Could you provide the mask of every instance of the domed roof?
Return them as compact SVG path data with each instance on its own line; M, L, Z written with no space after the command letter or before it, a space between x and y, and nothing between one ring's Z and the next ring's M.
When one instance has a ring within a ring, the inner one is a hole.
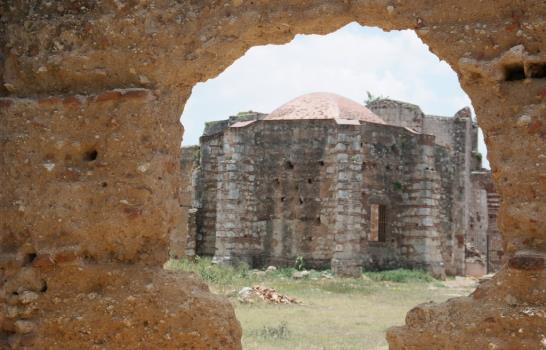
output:
M332 119L351 120L376 123L385 124L383 120L368 109L363 105L344 97L331 93L317 92L300 96L292 100L278 108L263 119L266 120L293 120L316 119Z

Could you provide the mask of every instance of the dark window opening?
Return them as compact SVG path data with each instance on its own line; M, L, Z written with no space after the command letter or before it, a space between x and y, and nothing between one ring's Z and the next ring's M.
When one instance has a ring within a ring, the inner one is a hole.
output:
M107 182L104 182L101 184L103 188L107 187L108 186Z
M290 161L286 161L285 164L285 168L288 169L294 169L294 166L292 162Z
M391 146L391 151L396 154L399 154L399 151L396 145L394 144L392 145Z
M310 184L314 183L313 182L313 181L310 177L308 180L309 185Z
M44 293L48 290L48 286L46 281L44 280L42 280L42 285L40 289L41 294L42 293Z
M504 67L505 73L505 80L507 81L511 81L524 80L525 78L525 73L523 64L512 64L514 65L509 65Z
M535 63L529 65L528 68L529 77L532 78L538 78L538 79L542 78L546 78L546 63Z
M385 242L386 240L386 228L387 224L386 213L386 207L383 205L379 205L379 213L378 234L378 241L381 242Z
M86 152L85 153L83 157L83 160L89 162L97 160L98 154L97 150L94 149Z
M301 197L300 196L299 201L299 202L301 206L304 202L303 198Z
M319 165L322 166L326 165L325 164L325 162L321 160L320 162L319 160Z
M25 265L30 265L34 261L37 256L37 254L35 253L29 253L25 255L23 263Z
M322 224L321 223L321 219L319 215L315 220L315 223L318 225Z
M387 227L386 208L384 205L372 204L370 208L370 226L369 241L382 242L386 242L386 231Z
M284 202L285 201L285 197L281 197L281 202Z

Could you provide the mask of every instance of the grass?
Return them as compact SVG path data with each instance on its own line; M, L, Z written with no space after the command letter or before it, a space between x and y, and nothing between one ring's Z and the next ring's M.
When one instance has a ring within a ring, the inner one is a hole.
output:
M423 271L401 269L381 272L364 272L362 278L341 278L333 277L330 271L311 271L307 278L295 280L291 277L295 269L291 268L280 268L275 271L264 273L251 270L246 266L230 267L218 266L211 263L210 259L196 259L195 263L185 260L170 261L165 265L168 269L188 271L200 275L209 285L212 291L227 296L233 303L237 317L243 329L243 349L256 350L314 350L325 349L330 350L343 349L386 350L385 332L390 326L403 325L406 313L414 306L427 301L441 302L455 296L466 295L472 290L468 287L449 288ZM279 292L297 298L303 304L291 305L274 305L258 302L247 304L240 303L237 298L237 291L246 286L252 286L257 284L273 288Z
M376 272L365 272L364 275L375 281L388 281L401 283L416 282L432 282L436 281L431 275L423 271L419 270L397 269L393 270L384 271Z

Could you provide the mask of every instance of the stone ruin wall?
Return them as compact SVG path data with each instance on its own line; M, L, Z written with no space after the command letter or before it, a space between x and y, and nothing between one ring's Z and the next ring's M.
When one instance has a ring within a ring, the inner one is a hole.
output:
M472 242L482 254L481 260L485 262L485 268L487 272L495 272L499 270L506 261L506 257L503 246L503 239L497 225L497 214L500 204L500 199L492 180L488 172L474 171L471 176L474 194L474 200L470 216L471 225L470 235Z
M202 137L206 139L204 143L205 147L200 148L201 166L198 173L198 186L199 190L196 199L200 209L198 225L196 249L196 254L203 256L213 256L215 252L216 238L215 231L216 233L217 203L218 164L223 155L223 137L219 134ZM205 159L211 161L204 161Z
M361 138L363 142L364 166L362 170L363 177L362 200L365 213L368 217L371 204L381 204L387 207L387 233L385 242L367 242L368 250L363 252L367 257L364 266L371 269L404 267L425 268L438 277L445 276L443 257L441 255L441 247L446 245L450 237L446 232L440 232L437 227L441 217L439 200L441 196L440 177L435 170L435 146L433 136L417 134L402 128L393 126L369 124L361 127ZM369 224L363 227L362 235L370 231Z
M249 125L216 130L215 136L204 136L201 141L200 169L208 169L207 174L210 184L207 189L197 186L197 197L211 199L198 208L197 216L203 218L192 237L199 237L195 243L198 251L202 251L201 245L216 240L215 260L234 263L243 261L252 266L265 266L269 264L291 266L298 256L302 256L309 267L320 268L330 267L336 252L352 252L346 256L368 269L381 269L405 266L429 269L439 277L465 268L453 255L465 247L454 241L451 200L452 193L462 191L453 187L455 158L446 148L436 145L433 136L416 134L401 127L371 124L357 125L344 125L318 120L317 121L257 122ZM368 242L367 234L370 230L369 216L371 204L381 204L387 207L387 236L385 242ZM355 234L346 249L336 239L336 231L340 226L344 233L349 230ZM212 148L223 151L222 157L209 153ZM346 218L342 214L350 210L354 212ZM360 215L359 223L353 220Z
M197 196L202 192L200 189L201 178L200 165L200 146L181 147L180 164L180 173L181 177L180 181L179 200L181 209L182 221L179 235L171 237L170 252L170 256L174 258L180 258L184 256L191 257L195 256L196 252L197 234L199 225L198 220L198 212L200 208L200 202Z
M144 343L154 348L239 349L241 333L230 304L210 294L204 285L190 276L165 272L159 267L167 257L168 238L181 216L177 198L179 142L182 132L177 123L184 103L195 84L218 74L253 45L288 42L297 33L326 34L352 21L388 29L413 29L438 57L446 61L457 73L463 89L469 94L484 132L495 185L501 199L497 222L502 232L507 263L491 281L481 285L471 296L453 299L445 303L418 306L407 314L405 326L388 330L387 337L391 349L542 349L545 322L546 256L546 190L544 168L546 95L545 76L546 5L542 0L436 1L432 7L428 1L337 1L315 0L203 2L176 3L162 0L104 1L79 0L61 3L21 1L1 3L0 25L1 213L1 341L3 346L43 349L74 348L106 344L111 348L137 348ZM74 184L74 175L58 177L69 169L68 149L80 160L86 150L71 145L73 139L85 147L108 140L97 152L96 163L78 165L84 175ZM142 174L137 167L149 161L153 166ZM172 173L162 169L161 161L173 165ZM126 140L114 143L116 130ZM125 207L124 199L142 207ZM101 191L113 191L105 201ZM102 158L112 159L101 168ZM90 121L86 128L76 123ZM114 309L118 318L110 317Z

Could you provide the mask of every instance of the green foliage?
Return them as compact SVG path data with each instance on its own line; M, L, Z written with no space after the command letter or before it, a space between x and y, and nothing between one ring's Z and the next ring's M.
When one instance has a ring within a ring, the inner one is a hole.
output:
M281 268L276 268L278 269L269 273L268 273L271 277L276 278L291 278L293 273L297 270L296 269L291 267L279 267Z
M296 270L301 271L303 270L305 266L304 260L305 259L301 256L296 257L296 258L294 266Z
M393 184L395 190L400 191L404 188L403 187L401 183L402 182L397 181L396 180Z
M286 321L282 321L278 326L265 326L261 329L255 330L250 332L250 336L259 337L265 339L288 339L290 335L290 332Z
M479 152L475 154L475 156L478 161L482 161L483 155Z
M389 97L387 95L386 97L381 95L377 96L373 95L370 91L366 91L367 97L364 102L365 102L366 105L368 105L379 100L385 99Z
M193 163L196 164L197 167L201 166L200 165L201 148L200 147L196 147L195 151L193 152L192 159Z
M223 120L219 120L217 121L211 121L205 122L205 129L207 129L223 123L225 122Z
M415 282L431 282L436 281L431 275L424 271L420 270L400 269L392 270L374 272L365 272L364 275L374 281L386 281L402 283Z
M245 284L247 280L251 279L248 266L245 264L241 264L237 266L224 266L212 263L211 258L202 258L197 256L193 261L188 259L170 260L164 265L167 270L180 270L195 273L201 277L205 282L213 284L223 288L230 286L239 286Z
M257 270L250 270L245 263L235 267L215 264L210 258L203 258L197 257L193 259L169 260L164 266L166 270L191 272L196 274L209 284L214 291L221 294L232 296L241 288L261 284L274 288L282 293L293 294L324 292L336 294L366 295L384 287L381 282L388 281L402 283L418 283L439 282L424 271L416 270L401 269L377 272L363 272L363 278L340 278L332 275L329 270L320 271L310 270L308 278L296 280L292 278L292 274L297 271L295 267L278 268L273 271L261 272ZM298 260L303 264L303 259Z

